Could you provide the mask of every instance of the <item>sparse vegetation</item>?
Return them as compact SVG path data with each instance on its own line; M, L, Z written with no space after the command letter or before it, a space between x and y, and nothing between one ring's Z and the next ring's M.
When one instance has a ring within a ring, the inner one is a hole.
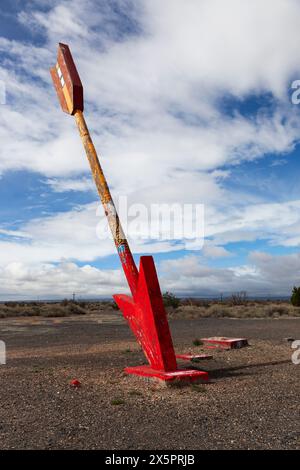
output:
M116 302L114 301L112 301L111 305L113 310L119 310L119 308Z
M247 295L246 291L241 291L232 294L230 300L232 305L245 305L245 304L247 301Z
M204 343L199 339L197 338L193 340L193 345L196 346L200 346Z
M68 306L67 306L69 314L72 315L81 315L86 314L86 310L79 304L74 302L70 302Z
M179 299L169 293L164 294L164 298L168 304L168 314L170 318L186 318L190 319L211 317L216 318L276 318L288 316L293 317L300 317L300 308L297 304L296 292L300 292L300 288L294 288L293 292L294 296L293 301L274 301L268 300L260 301L246 300L241 303L236 301L232 302L232 297L221 300L193 299ZM65 317L77 315L84 315L102 313L103 311L117 315L121 315L120 311L116 312L113 301L87 301L83 302L68 300L66 299L59 302L10 302L0 303L0 318L13 317L30 317L34 316L47 317Z
M125 401L123 399L117 398L112 400L111 401L111 405L116 406L125 404Z
M294 285L293 289L291 299L290 299L293 306L300 306L300 287L295 287Z
M191 387L193 391L200 393L205 393L207 389L206 388L204 385L198 384L192 384Z
M173 294L167 291L167 292L164 293L162 297L163 297L164 306L167 307L172 307L175 309L177 309L178 308L180 304L180 300Z
M65 299L61 301L55 302L15 302L15 301L0 303L0 318L33 316L50 317L65 317L73 315L82 315L94 313L105 310L106 311L113 311L114 307L114 301L76 301Z
M141 391L135 390L130 390L129 393L130 396L143 396L143 393Z
M190 319L197 318L206 318L210 317L217 318L276 318L287 316L292 317L300 317L300 307L294 306L287 301L247 301L245 305L232 305L230 300L221 302L212 301L207 305L203 306L199 305L181 305L175 312L169 312L170 318L186 318Z

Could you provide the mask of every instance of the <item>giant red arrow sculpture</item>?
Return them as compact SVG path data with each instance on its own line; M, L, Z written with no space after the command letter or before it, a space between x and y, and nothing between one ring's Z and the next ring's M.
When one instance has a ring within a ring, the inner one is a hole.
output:
M139 272L136 266L123 230L94 146L83 115L83 87L68 46L60 43L58 50L57 63L50 71L62 109L67 113L75 116L76 121L92 172L108 221L120 259L132 296L118 295L113 296L142 348L149 363L147 366L128 367L124 370L130 374L157 378L169 383L176 381L191 381L208 380L207 372L191 369L178 369L174 348L154 263L152 256L141 256L140 261Z

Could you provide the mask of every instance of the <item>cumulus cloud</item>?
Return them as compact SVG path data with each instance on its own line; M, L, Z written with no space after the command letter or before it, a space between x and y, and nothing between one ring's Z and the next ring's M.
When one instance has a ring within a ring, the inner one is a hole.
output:
M127 287L123 276L120 270L104 270L98 269L88 264L81 267L71 262L63 261L57 265L51 264L41 264L37 266L30 266L26 264L18 262L10 263L4 268L0 268L0 296L6 299L13 298L29 299L44 298L48 299L57 298L69 298L75 291L77 296L90 297L107 296L116 291L122 293L127 292Z
M195 256L189 256L173 260L168 260L161 263L162 284L170 290L185 295L212 296L217 296L221 293L228 295L240 291L244 291L253 296L285 296L289 294L293 285L299 285L300 269L300 253L288 255L276 256L261 252L253 252L249 254L248 264L235 267L219 268L208 266L203 258Z
M131 203L137 201L149 207L152 202L205 204L205 234L210 240L204 246L202 259L228 257L231 253L223 246L233 241L267 239L275 245L295 246L299 244L299 200L273 204L262 200L256 194L247 195L224 189L223 181L230 178L230 167L273 154L273 164L282 162L282 155L293 150L299 138L300 122L297 109L288 105L288 84L300 71L297 60L300 12L300 4L295 0L226 0L184 0L146 1L45 0L22 6L18 16L20 23L42 39L39 44L0 37L0 80L6 83L7 103L2 107L0 133L0 173L22 169L39 173L53 192L92 190L87 162L72 118L61 113L51 82L48 68L55 63L58 41L69 43L85 87L86 109L93 136L114 194L127 194ZM62 259L92 263L95 259L115 253L111 239L99 240L96 233L97 220L95 204L87 204L63 213L32 220L14 232L1 227L3 238L0 243L2 276L9 275L11 290L19 290L23 274L42 281L48 272L54 284L62 275L60 269L82 282L87 270L63 263L59 269L55 267ZM188 282L197 290L199 275L209 292L211 287L241 285L247 278L254 290L263 285L257 270L269 279L260 262L230 269L211 268L196 258L184 258L183 264L196 273L195 280L187 273ZM248 117L237 111L225 113L222 100L228 98L240 103L250 97L269 94L271 105ZM199 244L156 240L133 240L133 251L167 252L186 248L199 250ZM181 289L186 283L182 277L172 278L173 265L167 265L170 270L167 287Z
M12 263L19 263L33 265L44 263L59 262L64 259L75 260L82 262L91 262L103 257L117 253L102 208L99 204L92 203L85 205L79 205L71 210L53 215L32 220L22 226L22 230L1 230L0 234L6 235L4 239L0 239L0 250L1 254L0 265L4 267ZM138 233L136 239L134 230L129 231L129 238L132 243L133 253L154 253L175 251L185 248L184 240L162 239L148 239L148 227L144 233Z
M45 183L49 185L53 191L58 193L72 191L95 191L95 186L90 178L83 177L81 178L54 178L46 180Z
M202 257L194 256L188 256L174 260L166 260L160 263L159 270L162 289L172 291L182 295L203 296L217 296L221 293L228 295L240 291L246 291L249 295L265 297L269 295L285 296L290 292L293 285L297 284L300 274L300 254L275 256L262 252L252 252L249 256L249 264L236 267L220 268L208 266ZM102 270L86 264L81 267L69 261L62 261L57 264L46 263L33 266L18 262L9 263L5 268L0 268L0 298L18 298L33 299L38 297L44 298L70 297L73 291L79 296L85 297L110 296L115 292L124 293L129 291L123 274L119 269L111 270Z
M151 186L154 177L160 181L168 174L176 169L213 169L227 163L236 163L244 159L254 159L270 152L283 152L291 149L299 133L299 125L291 114L287 115L282 103L275 107L273 115L260 115L250 120L237 115L229 117L220 111L218 100L228 93L241 99L252 93L270 92L278 100L286 97L288 78L298 71L295 65L300 8L296 1L250 1L246 4L233 0L225 3L219 0L190 1L188 5L181 0L158 2L117 2L110 6L105 2L61 0L43 12L36 8L19 13L19 20L42 33L46 42L40 47L1 38L0 48L6 57L0 73L8 85L8 92L11 97L6 107L5 125L2 131L2 152L0 160L0 169L26 168L52 176L69 175L88 170L72 119L61 115L50 81L48 68L55 60L56 47L59 40L70 43L85 85L87 105L96 141L105 156L104 161L113 184L123 185L127 191L142 183L136 178L131 178L129 174L144 172L144 187ZM133 30L132 34L119 34L127 20ZM128 176L116 171L125 161L128 166ZM19 136L14 139L16 128Z
M9 230L1 229L0 234L5 235L5 240L0 241L1 257L1 264L16 262L44 262L59 261L63 258L68 259L76 259L83 262L89 262L94 261L98 258L115 253L115 248L100 204L92 203L84 205L79 205L71 210L40 218L33 219L25 224L18 230ZM276 203L249 205L241 209L237 207L228 207L226 211L209 210L205 212L205 234L209 239L204 242L203 255L207 257L228 257L231 253L221 245L241 240L248 241L259 239L267 239L274 245L284 243L279 237L285 237L286 245L298 244L297 237L293 236L299 232L300 222L300 201L292 201L280 204ZM135 230L136 225L135 218L128 217L128 224L124 224L127 228L134 253L153 252L166 252L185 249L187 240L183 238L159 238L149 239L149 226L147 218L151 213L146 212L145 216L138 225L139 230ZM128 211L123 214L124 222L131 209L129 200ZM157 220L148 221L155 224ZM199 250L199 244L194 248Z

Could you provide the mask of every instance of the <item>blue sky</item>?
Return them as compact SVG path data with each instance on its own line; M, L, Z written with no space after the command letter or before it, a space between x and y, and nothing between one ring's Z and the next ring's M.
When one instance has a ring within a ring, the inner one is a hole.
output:
M119 196L128 196L129 205L137 202L150 209L151 203L204 204L204 244L189 245L184 239L141 239L131 236L131 243L137 262L141 253L154 254L163 287L182 295L208 296L245 290L252 296L288 295L292 286L300 283L300 217L299 160L300 108L291 103L291 83L300 77L300 63L297 59L298 28L300 17L300 5L293 0L257 1L217 0L191 0L188 5L182 0L95 1L91 0L19 1L0 2L0 80L6 91L6 103L0 106L1 131L0 172L0 299L69 297L74 290L81 297L107 296L128 290L111 239L99 236L99 224L102 214L73 118L62 113L55 95L48 70L55 62L58 41L69 43L85 88L85 112L103 166L117 203Z

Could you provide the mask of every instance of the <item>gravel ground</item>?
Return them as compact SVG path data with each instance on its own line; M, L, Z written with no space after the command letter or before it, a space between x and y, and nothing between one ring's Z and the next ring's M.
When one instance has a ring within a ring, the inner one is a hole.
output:
M193 339L211 335L247 336L251 346L240 350L213 351L214 360L202 362L199 368L210 371L211 382L207 385L166 388L159 387L156 383L125 375L122 371L125 366L143 364L144 359L127 326L116 313L57 319L25 318L0 320L0 339L7 343L7 365L0 365L0 449L300 449L300 422L299 389L300 367L292 364L290 344L284 339L290 336L300 340L300 319L256 320L225 319L175 320L170 322L177 353L201 352L201 347L193 346ZM83 384L79 389L70 388L69 381L75 377Z

